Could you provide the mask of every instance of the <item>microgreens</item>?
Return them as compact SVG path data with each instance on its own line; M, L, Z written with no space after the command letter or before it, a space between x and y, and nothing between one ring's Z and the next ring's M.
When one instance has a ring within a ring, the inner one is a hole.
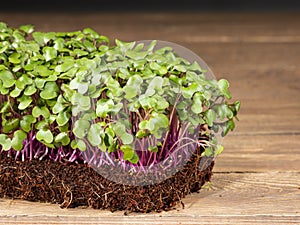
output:
M101 153L109 154L116 159L135 165L148 166L167 159L171 154L190 142L200 144L205 150L203 154L207 156L216 156L224 150L217 141L215 134L219 132L224 136L236 126L234 122L240 107L240 102L229 103L230 96L228 80L223 79L218 81L213 79L209 80L205 76L206 71L195 62L191 63L180 57L169 47L155 49L156 41L146 46L132 42L123 42L116 39L116 45L109 47L109 40L89 28L74 32L34 32L33 26L29 25L22 26L18 29L7 27L5 23L0 23L0 101L1 123L0 145L2 149L17 156L42 158L47 156L54 160L81 161L82 153L91 148L94 154ZM209 141L198 142L202 126L206 125L210 128L206 134Z

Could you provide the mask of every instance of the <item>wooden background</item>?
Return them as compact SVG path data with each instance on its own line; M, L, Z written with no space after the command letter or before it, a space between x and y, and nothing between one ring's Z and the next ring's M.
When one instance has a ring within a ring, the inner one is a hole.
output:
M235 99L241 99L242 105L236 130L224 139L225 151L217 160L211 188L189 196L184 201L186 208L155 214L132 214L124 217L122 212L113 213L90 209L61 209L55 205L28 202L16 200L0 199L0 224L115 224L259 224L300 224L300 64L300 14L292 13L201 13L106 13L102 12L84 13L8 13L0 12L0 20L6 22L11 26L18 26L24 23L34 23L37 30L48 31L72 31L87 27L91 27L112 39L116 38L127 41L149 39L159 39L178 43L189 48L201 56L209 65L218 79L223 77L229 80L231 85L230 89Z

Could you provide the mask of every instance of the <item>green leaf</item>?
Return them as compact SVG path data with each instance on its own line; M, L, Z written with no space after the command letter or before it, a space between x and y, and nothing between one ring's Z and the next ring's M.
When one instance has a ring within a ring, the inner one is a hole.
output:
M59 87L57 86L56 82L47 82L45 85L44 89L40 92L41 99L42 98L46 100L51 99L52 99L58 96L59 91Z
M148 52L140 52L128 50L125 55L130 58L136 60L140 60L145 59L145 58L148 54Z
M35 67L34 70L35 74L40 76L43 77L49 77L52 73L53 75L53 71L49 70L50 69L46 66L42 65L39 65Z
M53 135L50 130L46 129L48 130L44 129L42 129L38 131L36 135L37 140L48 143L49 144L53 142Z
M24 95L29 96L30 96L36 93L37 90L34 85L29 85L31 86L27 86L24 92Z
M70 88L75 90L77 89L80 94L84 94L88 91L89 85L89 83L87 82L78 82L79 79L75 79L77 78L73 79L70 83Z
M22 68L23 67L19 64L17 65L16 65L12 68L12 72L16 73L17 72L21 70Z
M46 61L46 62L56 58L57 56L57 50L55 48L51 47L44 47L43 50L43 55Z
M70 114L68 112L64 111L63 111L59 113L56 118L57 123L59 126L63 126L68 123L68 122L70 118Z
M59 51L62 51L60 50L64 49L65 42L63 38L56 38L58 39L54 40L54 48Z
M117 46L121 48L121 50L125 52L126 51L133 49L134 45L135 47L135 42L123 42L117 39L116 38L115 42Z
M88 50L90 52L92 52L96 50L96 48L91 41L86 40L85 39L83 43L87 51Z
M16 81L12 73L8 70L3 70L1 71L0 72L0 79L2 82L4 88L8 88L12 87L15 83Z
M137 88L133 86L125 86L123 89L125 93L125 98L128 100L134 98L137 94Z
M233 116L233 113L230 108L227 104L218 104L220 105L216 105L214 108L217 114L220 118L222 120L224 120L225 116L226 117L229 119L233 118L234 114Z
M158 147L156 146L150 146L148 149L148 151L157 153L158 151Z
M44 33L40 32L33 32L32 37L33 35L34 40L40 45L42 45L40 46L44 45Z
M155 109L160 110L164 110L168 108L169 107L169 103L166 99L159 95L156 95L155 98L157 101L157 105L156 103Z
M74 124L74 127L72 131L73 131L74 135L78 138L84 138L90 126L90 122L86 120L82 119L77 120Z
M70 145L72 149L77 149L78 148L77 141L78 140L72 140Z
M19 30L23 31L28 34L33 32L34 30L34 26L30 24L26 25L23 25L19 27Z
M214 155L214 152L212 147L206 147L205 150L205 156L210 157Z
M43 32L33 32L32 37L33 35L34 40L41 46L45 45L46 43L55 38L55 32L41 33Z
M215 152L215 156L217 156L221 154L223 152L224 148L222 145L217 145Z
M10 150L11 146L11 140L8 136L4 134L0 134L0 145L2 146L2 150L6 150L4 151Z
M130 160L129 161L134 164L137 164L139 160L139 158L137 154L135 152L134 154Z
M0 22L0 31L3 32L7 32L8 28L6 23L2 22Z
M191 97L195 94L194 93L198 91L198 85L195 83L190 84L188 87L183 87L182 90L182 94L184 98L188 99L193 98Z
M90 110L91 108L91 101L89 96L85 96L77 92L73 94L71 98L72 108L72 112L73 116L77 116L78 113L84 111Z
M92 121L97 118L95 113L94 110L90 110L90 111L85 112L81 115L80 119L89 120L87 121ZM106 124L104 121L105 125L102 126L105 126Z
M3 133L9 133L14 130L18 128L19 124L19 120L18 118L14 118L12 119L11 119L7 121L2 121L3 128L2 129Z
M40 46L36 43L33 41L29 41L25 43L24 44L24 51L31 52L29 53L33 52L36 53L40 51Z
M113 79L112 77L111 80L110 78L107 84L107 88L109 89L107 92L107 96L112 99L115 99L113 98L118 97L122 95L123 91L118 81Z
M203 109L202 107L201 94L199 93L195 93L195 95L193 97L193 105L191 106L191 110L196 114L197 114L201 113Z
M56 114L62 111L67 107L68 107L68 103L64 98L62 95L59 95L57 99L57 101L55 105L53 106L52 111L55 115Z
M236 101L232 104L229 104L228 107L229 107L233 114L233 116L237 118L238 117L236 117L240 109L240 103L241 105L240 101Z
M86 149L86 145L84 141L82 140L78 140L77 142L77 146L80 151L85 151Z
M59 131L62 132L68 132L69 130L69 124L68 123L63 126L58 127Z
M152 62L151 61L149 65L152 70L159 70L161 67L157 62L153 61Z
M1 93L1 95L7 95L9 93L9 89L8 88L5 88L2 85L0 85L0 93ZM1 84L1 83L0 83Z
M92 124L89 129L87 138L91 145L93 146L97 146L101 144L102 143L102 139L100 135L103 130L100 124Z
M237 112L240 110L240 105L241 105L240 101L235 101L234 105L236 113Z
M79 49L75 49L74 52L78 57L85 56L89 54L87 51L84 51Z
M20 95L22 91L22 89L20 89L17 87L16 86L14 90L10 92L10 96L14 98L18 97Z
M1 44L0 47L0 54L6 52L9 47L9 44L4 44L4 41L1 47ZM1 36L1 33L0 35ZM0 38L1 40L1 37Z
M33 55L35 56L31 56L30 61L36 66L40 65L40 62L45 60L44 59L44 58L39 52L35 54Z
M154 39L147 47L147 51L150 52L152 52L155 47L157 43L156 39L155 41Z
M0 71L5 70L7 70L7 67L5 65L1 64L0 67Z
M152 114L148 124L148 128L151 133L155 135L156 138L161 138L162 134L169 128L169 120L167 116L163 114L153 113Z
M39 78L35 78L34 83L35 81L35 85L38 89L42 90L43 89L46 82L46 80L44 79Z
M142 138L148 136L149 136L150 133L146 130L140 130L136 133L136 137L138 138Z
M75 60L71 59L68 58L67 60L66 58L62 64L55 67L55 71L58 72L66 72L74 67L74 61Z
M1 104L0 109L1 107L0 113L4 114L8 112L10 112L10 105L11 107L10 102L6 101L2 103Z
M50 41L50 40L55 39L55 34L56 36L55 32L48 32L44 34L44 42L45 44Z
M231 119L227 121L222 125L222 136L226 136L227 135L229 131L233 131L235 127L235 123L234 123L233 119Z
M124 124L122 122L118 121L114 124L111 124L112 128L114 132L117 136L121 136L126 132L126 128Z
M185 73L187 70L186 66L182 65L176 65L175 64L174 69L180 72Z
M133 141L133 136L132 135L128 133L123 133L125 134L121 134L123 135L119 137L121 138L123 144L131 144Z
M32 79L26 74L22 74L22 76L18 78L18 80L16 82L16 87L22 90L27 86L25 85L29 85L33 83Z
M23 116L23 117L20 122L20 125L23 130L27 132L29 132L31 129L32 124L36 122L36 118L31 115L27 115Z
M18 98L19 103L20 102L18 106L19 111L20 110L23 110L27 108L31 104L32 100L32 98L28 96L23 95L22 97Z
M88 34L92 37L90 38L96 39L100 37L100 36L97 32L90 28L85 28L83 31L84 34Z
M15 52L16 53L11 54L9 57L9 62L15 64L19 64L21 62L19 58L20 58L20 54Z
M209 127L212 127L213 126L213 122L216 120L216 116L215 112L211 109L209 109L205 112L206 122Z
M120 148L120 149L123 153L123 160L128 160L128 161L133 157L135 152L133 148L131 147L133 146L127 145L122 145Z
M168 71L166 67L164 66L160 67L160 69L158 71L158 72L160 75L164 75L167 74Z
M38 107L40 106L35 106L32 111L32 115L36 118L40 117L38 116L43 116L44 118L48 118L50 117L50 113L47 107L46 106Z
M23 141L27 138L27 134L23 131L22 130L18 130L14 132L14 136L12 140L11 144L14 150L18 151L22 150L23 146Z
M112 126L113 130L118 137L122 140L123 144L127 145L132 143L133 141L133 136L130 134L126 132L126 128L124 124L120 122L115 123L117 124L112 124Z
M147 110L153 108L155 108L157 105L157 99L155 97L151 97L143 95L142 94L139 98L139 102L142 107L143 108Z
M15 44L16 42L17 46L18 44L23 42L25 41L25 37L24 36L20 31L16 30L14 30L12 36Z
M151 81L145 94L146 96L150 96L154 95L157 90L158 94L161 90L162 92L162 86L164 82L164 79L161 77L154 77Z
M123 104L121 103L115 104L113 100L111 99L100 99L97 103L96 111L96 115L102 118L105 118L108 114L108 113L112 112L116 113L120 111L120 110L123 106Z
M55 138L55 142L60 143L64 146L66 146L70 143L70 139L68 133L66 132L61 132L63 133L59 133Z
M130 99L134 98L137 94L140 94L140 86L143 82L143 79L138 75L133 75L135 76L131 76L128 80L126 86L123 87L123 89L126 95L125 94L125 98L129 100Z
M47 120L40 120L42 121L38 121L35 125L35 128L39 130L44 129L48 129L49 125L49 121Z
M139 124L139 128L143 130L148 129L148 127L149 121L145 120L141 121Z
M228 89L229 88L229 84L227 80L223 79L220 79L218 82L218 88L224 96L228 99L232 98L231 97L230 93Z
M153 131L160 128L167 128L169 125L169 120L167 116L163 114L153 113L149 121L149 122L148 126L149 130Z

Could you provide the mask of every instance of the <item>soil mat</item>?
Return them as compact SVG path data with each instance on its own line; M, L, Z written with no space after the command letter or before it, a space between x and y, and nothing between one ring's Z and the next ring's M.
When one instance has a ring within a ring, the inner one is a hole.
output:
M46 159L41 161L37 159L29 161L16 161L6 156L5 152L0 153L0 197L6 197L16 199L22 199L31 201L48 202L58 204L63 208L83 206L90 207L97 209L107 209L112 211L123 210L127 213L132 212L149 212L154 211L159 212L164 210L166 211L182 205L184 207L182 200L189 193L199 191L205 182L209 181L212 175L212 171L214 164L213 160L205 170L200 171L199 166L199 154L195 154L181 169L171 177L158 184L143 186L130 186L113 182L103 177L96 172L87 164L64 163L56 162Z

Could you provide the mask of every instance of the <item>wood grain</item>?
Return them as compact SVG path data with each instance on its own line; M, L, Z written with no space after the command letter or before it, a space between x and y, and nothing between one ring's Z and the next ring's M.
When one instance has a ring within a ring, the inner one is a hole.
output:
M212 181L212 190L202 190L199 194L193 194L184 199L185 208L157 214L131 214L125 217L121 212L113 213L88 209L61 209L56 205L5 199L0 199L0 224L300 224L300 95L300 14L292 13L230 13L154 13L117 13L113 12L89 13L22 13L4 12L0 10L0 20L7 22L12 26L18 26L25 23L34 23L37 30L48 31L70 31L90 27L112 39L117 38L127 41L149 39L167 40L181 44L201 56L209 65L218 79L224 77L230 81L230 89L235 99L241 99L242 105L236 130L224 139L225 152L216 161L215 174Z
M215 42L213 43L233 42L238 43L243 42L278 43L290 43L299 42L300 38L299 24L300 18L299 13L262 13L258 14L248 13L215 13L193 12L180 13L150 12L131 12L127 13L119 12L93 12L85 13L75 12L61 13L45 12L25 13L3 12L0 9L1 15L1 19L7 22L13 26L18 26L24 23L31 23L36 24L37 29L47 31L56 31L77 30L86 27L91 27L103 34L107 35L111 38L119 38L126 40L162 39L177 42L202 43Z
M191 195L184 199L185 209L178 206L177 210L162 213L140 214L131 214L125 217L121 212L111 213L107 211L101 211L90 209L61 209L55 205L14 200L2 199L0 203L0 223L5 224L67 224L141 224L208 224L212 223L223 224L259 224L263 223L274 224L285 224L289 223L294 224L300 223L300 173L296 172L272 172L268 173L216 173L213 178L211 189L202 191Z
M243 135L230 135L226 137L223 144L225 148L224 152L216 160L215 171L224 172L228 171L237 172L253 172L276 171L284 172L285 171L300 171L300 164L299 143L300 135L282 135L278 134L272 135L266 135L262 134L258 135L245 134Z

